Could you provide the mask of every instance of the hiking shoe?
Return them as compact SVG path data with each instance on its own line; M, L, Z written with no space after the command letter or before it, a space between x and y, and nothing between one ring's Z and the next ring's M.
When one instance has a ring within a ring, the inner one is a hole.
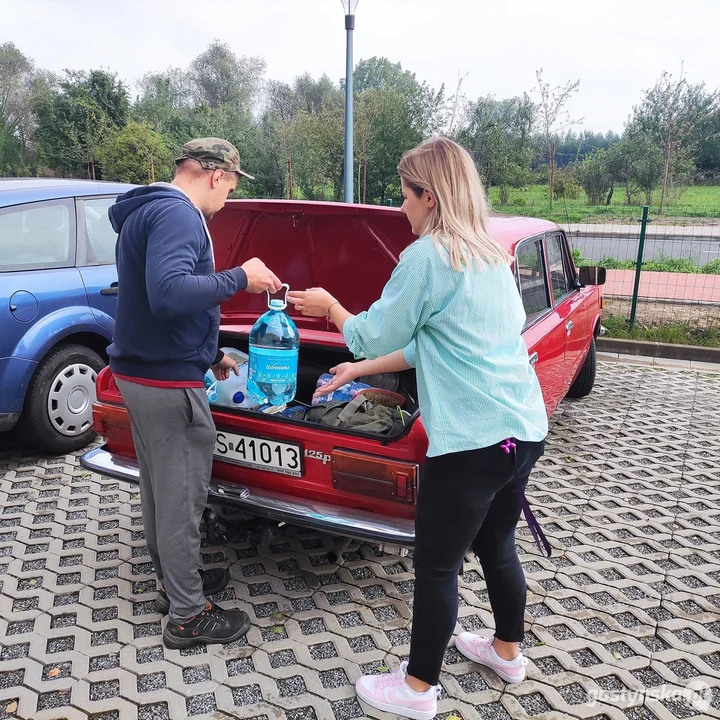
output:
M395 673L360 677L356 684L356 690L359 698L367 704L384 712L415 720L432 720L437 714L437 698L440 691L440 686L434 686L423 693L418 693L411 689L407 682L407 661L401 664L399 671Z
M206 601L206 608L200 613L182 624L177 624L169 620L163 632L163 641L166 647L174 649L186 648L196 644L226 644L236 641L246 634L250 626L250 621L246 612L236 609L224 609L210 601Z
M522 682L525 678L527 661L520 651L515 659L508 661L499 657L493 647L493 638L480 636L470 633L464 632L457 636L455 643L457 649L467 658L492 670L505 681L513 684Z
M200 568L199 572L202 578L203 586L203 595L210 596L224 589L227 585L230 579L230 573L228 569L224 568L212 568L205 571ZM164 615L168 614L170 605L165 589L161 586L155 601L157 612Z

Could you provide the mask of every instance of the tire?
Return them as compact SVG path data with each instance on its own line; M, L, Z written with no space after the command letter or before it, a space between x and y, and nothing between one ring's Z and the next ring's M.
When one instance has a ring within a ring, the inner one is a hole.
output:
M580 370L576 378L567 393L567 397L574 398L581 398L587 396L592 390L594 386L596 377L596 366L597 362L596 343L593 337L588 353Z
M18 426L20 437L25 444L50 454L62 455L79 450L89 444L95 437L92 421L92 403L96 400L95 382L97 374L105 365L100 356L92 350L82 345L64 345L52 349L40 363L29 385L24 407Z

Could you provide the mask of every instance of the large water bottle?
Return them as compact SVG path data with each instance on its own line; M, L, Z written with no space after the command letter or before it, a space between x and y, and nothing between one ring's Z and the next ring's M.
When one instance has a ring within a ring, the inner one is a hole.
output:
M268 311L260 317L251 330L249 341L248 383L247 387L250 397L259 405L269 403L277 407L286 404L294 399L296 393L299 344L299 333L293 321L284 311L287 306L288 284L283 284L286 291L284 300L271 300L268 292Z

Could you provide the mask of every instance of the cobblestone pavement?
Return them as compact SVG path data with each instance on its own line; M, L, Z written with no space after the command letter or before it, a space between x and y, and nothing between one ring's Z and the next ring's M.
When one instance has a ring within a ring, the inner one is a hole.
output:
M360 674L395 668L408 651L413 578L410 559L378 554L371 546L351 546L341 567L328 564L329 539L295 529L270 544L202 548L206 565L230 563L233 582L217 599L247 609L254 623L246 638L228 647L211 646L187 653L162 648L161 617L154 611L155 582L144 544L138 495L132 487L82 470L75 456L51 459L25 458L8 445L0 451L0 582L0 718L128 720L259 718L265 720L344 720L365 717L351 686ZM529 679L518 686L505 686L492 673L462 660L454 649L446 651L440 718L608 718L633 720L720 716L720 375L604 361L595 392L586 400L565 402L555 417L545 457L534 474L531 500L556 551L550 561L539 554L523 525L518 541L529 583L526 646ZM493 627L480 567L469 562L460 583L460 626L469 630Z

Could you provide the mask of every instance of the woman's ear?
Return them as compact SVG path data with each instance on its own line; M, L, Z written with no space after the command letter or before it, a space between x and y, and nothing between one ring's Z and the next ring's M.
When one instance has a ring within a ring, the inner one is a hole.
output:
M436 206L436 199L432 191L426 189L424 192L424 198L428 209L431 210Z

